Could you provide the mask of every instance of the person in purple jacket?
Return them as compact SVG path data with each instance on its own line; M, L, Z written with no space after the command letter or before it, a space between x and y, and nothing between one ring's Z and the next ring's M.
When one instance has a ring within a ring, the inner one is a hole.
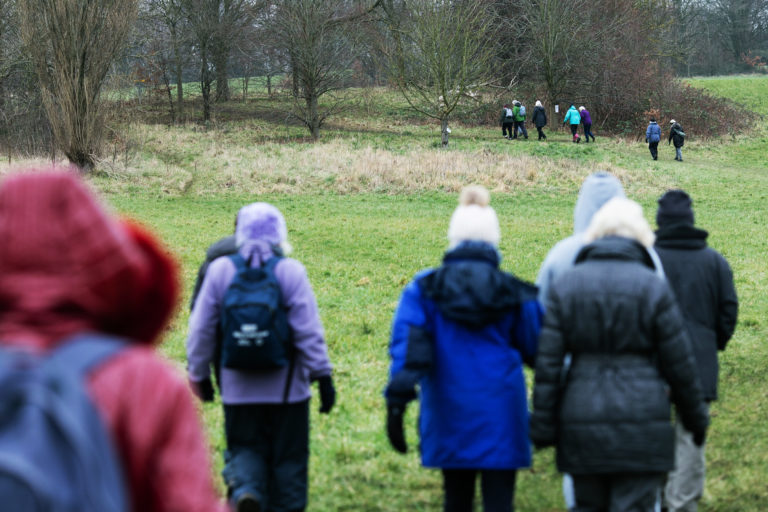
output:
M309 414L310 382L318 381L322 413L329 413L334 404L335 395L326 343L315 297L304 266L295 259L281 257L274 268L293 338L293 362L287 367L268 371L250 372L221 367L220 393L223 405L227 448L223 473L232 503L238 512L265 510L280 512L304 511L307 500L307 474L309 450ZM237 271L230 256L216 258L209 266L190 317L187 344L188 374L194 388L210 387L210 367L216 351L216 341L224 296ZM255 268L275 256L289 253L286 223L280 211L268 203L256 202L241 208L237 217L235 240L238 253Z
M591 131L592 123L590 112L583 106L579 106L579 113L583 127L585 139L585 142L588 143L591 136L593 143L595 138Z

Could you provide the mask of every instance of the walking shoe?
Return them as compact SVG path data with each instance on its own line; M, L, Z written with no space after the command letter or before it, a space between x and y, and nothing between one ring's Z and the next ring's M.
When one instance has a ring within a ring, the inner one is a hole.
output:
M261 512L261 508L259 500L253 494L247 493L243 493L237 500L236 508L236 512Z

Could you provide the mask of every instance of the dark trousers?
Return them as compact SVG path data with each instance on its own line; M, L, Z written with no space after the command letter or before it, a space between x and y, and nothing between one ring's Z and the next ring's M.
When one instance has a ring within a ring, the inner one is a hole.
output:
M528 137L527 131L525 127L525 122L523 121L514 121L513 138L517 138L518 131L521 131L524 137L527 139Z
M590 142L589 141L590 136L594 142L595 138L591 131L591 128L592 124L584 124L583 126L586 142Z
M649 142L649 149L652 156L654 160L657 160L658 154L658 146L659 142L657 141L655 142Z
M574 142L576 139L576 137L579 125L575 124L569 124L572 135Z
M262 505L262 510L276 512L303 511L307 501L307 477L309 450L309 400L293 404L260 404L224 405L225 432L227 445L223 475L229 491L230 498L234 503L244 493L254 494Z
M513 128L514 122L510 121L511 122L503 122L502 125L502 130L503 136L507 136L511 137L513 134Z
M538 136L538 140L546 139L546 136L543 131L543 127L538 127L537 125Z
M481 487L484 512L513 512L514 508L513 504L516 476L516 470L483 470L443 469L443 474L445 498L444 503L444 512L472 512L476 477L479 472L481 476Z
M661 490L665 478L665 473L617 473L602 475L572 475L576 502L573 512L654 512L660 502Z

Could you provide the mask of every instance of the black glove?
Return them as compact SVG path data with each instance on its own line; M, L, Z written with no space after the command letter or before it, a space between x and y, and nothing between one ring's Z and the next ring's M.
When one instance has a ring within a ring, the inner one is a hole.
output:
M387 433L390 443L395 450L403 454L407 452L407 444L405 438L403 424L403 415L405 410L404 406L388 403L387 412Z
M318 412L326 414L329 413L335 404L336 394L331 375L327 375L317 379L321 405Z
M700 430L702 431L692 432L692 435L694 444L698 447L702 447L704 445L706 437L706 430Z
M190 380L190 386L193 392L201 401L206 402L212 402L214 399L214 389L210 377L198 382Z

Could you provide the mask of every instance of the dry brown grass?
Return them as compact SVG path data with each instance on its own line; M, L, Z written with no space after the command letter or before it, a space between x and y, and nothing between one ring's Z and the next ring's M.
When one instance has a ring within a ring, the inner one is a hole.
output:
M485 147L473 151L443 150L432 148L415 148L404 153L364 146L356 148L348 140L338 139L312 144L282 145L273 143L257 145L232 144L200 133L145 127L141 137L141 154L150 155L142 160L138 151L127 159L122 156L101 161L93 183L104 192L118 194L129 193L140 189L164 195L198 195L293 194L327 192L343 194L366 193L407 194L433 191L456 192L469 183L482 184L494 192L509 193L532 191L554 193L577 189L586 175L598 169L608 170L618 176L629 190L639 192L664 186L665 176L645 170L627 170L611 164L561 158L513 155ZM6 172L9 166L0 163L0 172ZM176 153L169 157L169 148L175 148ZM182 164L167 163L174 160L184 160Z

